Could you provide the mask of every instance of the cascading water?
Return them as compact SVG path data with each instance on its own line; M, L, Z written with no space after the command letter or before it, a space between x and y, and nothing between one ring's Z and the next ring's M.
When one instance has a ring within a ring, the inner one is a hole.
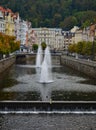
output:
M40 83L49 83L53 82L52 78L51 65L52 67L51 62L51 56L48 45L45 50L45 54L43 62L41 68L40 81Z

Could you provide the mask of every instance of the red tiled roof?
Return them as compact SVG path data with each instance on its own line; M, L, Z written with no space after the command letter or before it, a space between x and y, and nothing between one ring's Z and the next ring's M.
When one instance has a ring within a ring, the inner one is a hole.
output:
M5 12L5 10L1 5L0 7L0 11Z
M2 7L1 5L0 7L0 11L3 11L1 12L5 14L6 13L11 13L11 17L16 18L18 17L19 13L17 12L18 13L13 13L11 9L7 8L7 9Z
M3 9L5 9L1 6L0 5L0 10Z
M13 13L11 9L7 8L9 9L6 9L1 6L0 7L0 11L4 12L2 13L6 12Z
M13 13L11 9L7 8L9 9L5 9L8 11L6 12Z

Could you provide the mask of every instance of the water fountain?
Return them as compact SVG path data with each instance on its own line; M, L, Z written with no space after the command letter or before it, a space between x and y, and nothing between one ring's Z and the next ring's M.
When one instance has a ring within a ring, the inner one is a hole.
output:
M0 115L1 113L0 119L1 123L0 124L0 128L5 129L9 128L10 129L14 127L14 129L32 129L30 128L36 129L36 128L44 130L50 128L55 129L64 129L68 123L65 119L71 120L70 119L70 115L72 119L71 123L76 123L77 120L76 128L80 129L84 123L85 118L88 119L88 123L86 119L84 129L86 126L91 130L90 126L92 126L92 129L96 129L94 124L96 116L96 85L94 85L90 84L90 80L87 84L83 83L86 81L87 77L81 77L81 75L79 75L68 68L62 66L58 67L54 65L54 68L51 63L51 57L49 49L49 47L46 48L44 53L42 53L42 49L41 46L39 46L37 55L36 60L36 65L32 64L28 64L30 62L26 62L27 64L19 65L14 66L9 68L11 70L6 71L3 75L1 73L0 80L0 87L1 85L0 94L0 101L1 99L0 108ZM80 119L82 122L80 127L78 127L79 117L81 113L81 119ZM55 82L51 83L49 83L53 81L52 78L52 74L53 74L54 80ZM71 124L68 128L71 126L71 128L75 129L73 125ZM74 117L78 117L78 122L77 119L75 122ZM58 122L57 117L61 122L61 124L59 123ZM51 71L52 67L53 67L53 73ZM74 116L74 114L78 114L78 116ZM36 78L38 74L38 81ZM89 120L91 122L88 126ZM46 118L46 112L47 114L47 121ZM29 121L29 124L25 123ZM68 117L66 118L65 115L66 117L68 113ZM17 120L20 118L22 120ZM23 123L25 125L22 125L22 121ZM35 73L35 69L36 67L36 71ZM93 80L91 80L92 82L93 84ZM54 63L53 60L52 63ZM30 59L25 59L28 60ZM30 61L32 60L31 58ZM83 82L80 81L85 81ZM6 85L4 84L7 83ZM31 126L29 125L32 124ZM62 128L61 127L62 124Z
M36 67L37 77L39 78L39 82L42 83L49 83L53 82L52 78L52 74L51 69L52 68L51 61L51 55L49 49L48 45L45 50L45 53L44 58L42 63L42 54L44 54L40 52L43 52L40 50L42 50L40 46L38 49L38 51L36 61ZM39 66L39 71L38 69Z
M39 45L37 54L36 59L36 65L37 69L39 67L41 67L42 61L42 56L43 52L42 54L42 49L41 45Z
M37 78L37 82L39 79L41 70L41 66L43 58L43 53L41 45L39 45L36 57L36 68Z
M51 59L51 55L49 47L47 46L45 50L45 59L47 63L50 68L52 67Z

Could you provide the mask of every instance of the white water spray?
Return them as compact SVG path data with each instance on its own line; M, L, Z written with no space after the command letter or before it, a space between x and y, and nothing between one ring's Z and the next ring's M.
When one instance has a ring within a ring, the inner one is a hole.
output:
M41 65L41 68L39 64L40 69L39 72L39 82L42 83L49 83L53 82L52 75L52 70L51 72L52 67L51 60L51 56L50 51L48 45L45 50L44 60L43 61ZM36 59L40 61L39 57L40 58L41 57L40 54L41 53L37 53L37 55L38 59ZM36 65L37 67L39 66L37 65ZM39 55L39 56L38 57L38 55ZM38 63L38 62L37 61L37 63Z
M41 45L39 45L37 54L36 59L36 67L41 67L43 55L41 54L43 54Z

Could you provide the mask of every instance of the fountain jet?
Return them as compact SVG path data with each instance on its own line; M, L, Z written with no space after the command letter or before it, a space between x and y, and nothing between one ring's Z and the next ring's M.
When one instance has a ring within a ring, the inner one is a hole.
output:
M42 61L43 55L42 57L43 52L42 54L42 49L41 45L39 45L37 54L36 59L36 67L41 67Z
M43 61L41 65L39 73L40 73L39 76L40 74L40 78L39 82L42 83L49 83L53 82L52 75L52 69L51 71L52 67L51 60L51 56L48 45L45 50L44 60ZM37 55L40 55L40 53L37 53ZM36 56L39 58L40 58L40 56ZM39 61L41 60L39 59L38 59ZM38 66L37 65L37 67L38 67Z

